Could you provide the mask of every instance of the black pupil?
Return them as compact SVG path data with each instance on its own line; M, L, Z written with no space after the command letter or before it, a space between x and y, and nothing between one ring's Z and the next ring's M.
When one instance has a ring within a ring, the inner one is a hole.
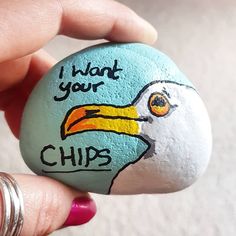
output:
M164 107L166 104L166 102L164 98L158 96L152 101L151 105L154 106Z

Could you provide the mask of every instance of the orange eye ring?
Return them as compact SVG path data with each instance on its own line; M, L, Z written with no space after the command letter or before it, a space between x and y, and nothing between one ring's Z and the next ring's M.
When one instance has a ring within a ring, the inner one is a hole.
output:
M158 117L162 117L168 114L170 110L171 106L167 98L163 94L156 92L158 93L153 93L150 97L148 102L148 106L150 111L153 115Z

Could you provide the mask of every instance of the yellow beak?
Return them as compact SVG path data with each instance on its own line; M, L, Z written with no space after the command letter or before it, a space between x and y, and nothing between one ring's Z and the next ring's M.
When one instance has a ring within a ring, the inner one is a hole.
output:
M133 136L139 134L139 126L138 121L145 121L145 119L139 117L135 106L120 107L116 106L106 105L87 105L75 107L71 109L67 112L66 116L61 126L61 135L63 140L68 136L88 131L101 131L114 132L120 134L125 134Z

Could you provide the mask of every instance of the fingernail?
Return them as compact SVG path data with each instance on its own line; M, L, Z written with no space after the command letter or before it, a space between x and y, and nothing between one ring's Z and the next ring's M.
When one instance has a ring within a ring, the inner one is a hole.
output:
M91 198L85 197L81 197L73 200L71 209L68 217L63 226L63 227L74 226L80 225L86 223L91 220L96 213L96 207L95 203Z

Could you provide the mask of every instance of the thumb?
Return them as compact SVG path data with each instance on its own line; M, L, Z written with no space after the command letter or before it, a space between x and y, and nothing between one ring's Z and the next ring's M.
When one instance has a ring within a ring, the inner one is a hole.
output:
M21 236L28 236L33 235L38 236L47 235L58 229L63 227L79 225L87 222L96 214L96 206L94 202L87 193L81 193L50 178L30 175L13 175L19 186L23 194L25 212L24 215L24 223Z

